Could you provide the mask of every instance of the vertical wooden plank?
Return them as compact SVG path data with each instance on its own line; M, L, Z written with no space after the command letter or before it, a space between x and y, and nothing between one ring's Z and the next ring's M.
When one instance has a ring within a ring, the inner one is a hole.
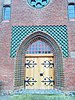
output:
M49 70L50 74L50 79L53 81L54 81L54 58L52 57L49 58L50 63L52 63L52 66L51 64ZM51 85L50 88L53 89L54 87L54 82L52 82L50 85Z
M33 89L38 89L38 63L38 59L36 58L34 58L34 60L37 65L35 65L33 72L33 76L35 80L36 81L37 81L36 83L35 81L34 87L33 85Z

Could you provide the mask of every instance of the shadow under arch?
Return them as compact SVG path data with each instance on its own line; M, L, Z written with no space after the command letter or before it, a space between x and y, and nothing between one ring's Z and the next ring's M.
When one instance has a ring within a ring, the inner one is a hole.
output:
M37 39L41 39L45 41L51 46L52 46L52 47L54 51L54 59L55 57L54 61L55 75L55 84L54 88L61 89L63 88L64 84L63 69L63 62L62 55L62 51L60 47L56 41L55 41L53 37L52 37L48 34L44 32L40 31L36 31L38 32L35 32L26 37L21 44L17 51L16 59L15 74L15 87L22 86L24 86L24 76L25 74L24 70L24 66L25 60L24 62L25 56L25 54L27 49L32 42L33 41Z

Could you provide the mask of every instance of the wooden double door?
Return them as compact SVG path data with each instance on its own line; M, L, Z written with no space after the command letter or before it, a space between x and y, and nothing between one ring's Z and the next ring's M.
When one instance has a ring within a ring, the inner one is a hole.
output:
M53 54L47 54L49 55L45 54L33 54L35 55L30 54L26 54L25 57L25 76L24 85L26 89L53 89L54 85L54 58Z

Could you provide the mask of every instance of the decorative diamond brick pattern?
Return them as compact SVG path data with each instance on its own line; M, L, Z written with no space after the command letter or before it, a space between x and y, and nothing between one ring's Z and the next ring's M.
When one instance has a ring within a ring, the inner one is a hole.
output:
M18 48L25 37L30 34L37 31L41 31L47 33L55 39L60 46L62 50L63 54L63 57L68 57L68 39L67 26L65 25L62 26L62 25L58 26L12 26L12 31L11 46L10 55L11 57L15 57L16 55L17 48Z

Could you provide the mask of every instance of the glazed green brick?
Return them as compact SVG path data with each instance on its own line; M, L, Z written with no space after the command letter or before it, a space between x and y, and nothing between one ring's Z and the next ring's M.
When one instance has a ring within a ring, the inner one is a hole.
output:
M56 40L56 41L61 48L62 49L63 57L68 57L68 38L67 27L68 26L64 25L57 26L59 25L55 26L12 26L12 32L11 41L11 45L10 56L12 57L16 57L16 53L18 48L25 37L30 34L36 32L40 30L41 31L47 33Z

